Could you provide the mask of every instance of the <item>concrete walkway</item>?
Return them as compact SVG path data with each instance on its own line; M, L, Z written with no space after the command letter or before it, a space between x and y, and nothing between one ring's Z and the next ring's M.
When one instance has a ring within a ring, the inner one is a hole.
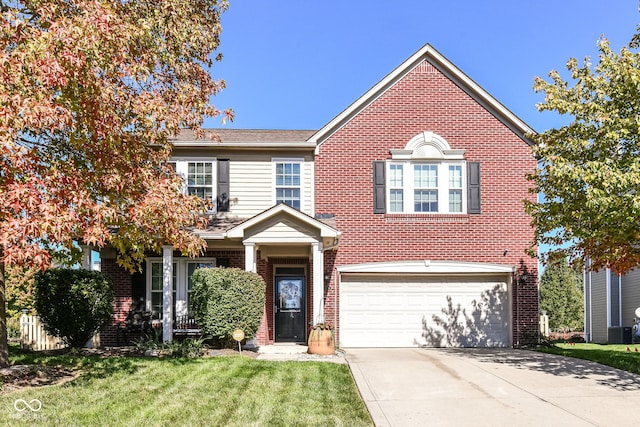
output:
M640 376L586 361L522 350L502 349L415 349L346 349L346 357L358 387L377 426L563 426L632 426L640 423Z
M257 359L262 360L285 361L318 361L338 363L343 364L347 363L345 357L345 353L339 350L333 355L322 355L308 354L307 351L308 347L305 345L290 343L286 343L284 344L278 344L262 346L257 347L256 350L258 353Z

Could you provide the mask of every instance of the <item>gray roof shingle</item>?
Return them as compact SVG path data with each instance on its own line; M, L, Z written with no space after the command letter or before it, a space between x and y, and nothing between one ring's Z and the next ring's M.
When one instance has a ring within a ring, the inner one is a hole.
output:
M224 144L254 144L259 145L263 144L294 143L305 143L309 137L316 132L313 130L287 130L243 129L213 128L215 129L205 129L205 139L196 139L194 132L189 129L182 130L179 136L174 139L174 143L180 144L218 142ZM209 135L213 135L214 139L212 141ZM219 138L219 142L214 138Z

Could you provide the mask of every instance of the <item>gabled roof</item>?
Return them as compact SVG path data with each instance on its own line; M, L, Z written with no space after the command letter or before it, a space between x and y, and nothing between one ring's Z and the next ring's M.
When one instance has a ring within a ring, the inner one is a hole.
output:
M298 220L307 226L318 230L321 238L339 238L341 234L338 230L326 224L283 203L279 203L230 229L226 233L226 237L231 238L243 238L247 229L268 220L281 215L288 215Z
M526 133L535 133L535 131L502 104L429 44L428 43L406 60L323 127L312 135L308 140L319 145L377 98L394 85L417 66L425 60L449 78L464 91L482 105L528 144L532 145L532 141L526 137Z

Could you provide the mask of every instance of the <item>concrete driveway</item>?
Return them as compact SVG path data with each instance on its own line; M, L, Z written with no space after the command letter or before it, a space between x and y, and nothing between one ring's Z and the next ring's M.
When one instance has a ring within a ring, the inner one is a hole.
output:
M408 349L346 349L346 357L358 387L377 426L577 426L630 426L640 424L640 376L586 361L522 350L504 349Z

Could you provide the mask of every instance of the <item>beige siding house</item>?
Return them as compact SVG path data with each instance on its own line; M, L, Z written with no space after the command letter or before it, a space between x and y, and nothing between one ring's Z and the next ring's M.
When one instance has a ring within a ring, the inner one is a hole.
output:
M640 340L640 337L633 337L633 327L640 314L640 270L634 270L624 276L620 276L608 269L597 272L585 272L585 339L590 342L601 343L630 343L635 340Z
M177 169L185 178L187 192L216 195L224 193L228 194L228 207L221 208L219 199L214 205L214 211L237 219L250 218L284 200L291 205L308 215L314 215L313 195L314 179L314 171L313 144L302 142L314 132L308 131L235 130L231 131L217 130L218 141L209 141L195 138L189 131L184 132L176 142L172 160L177 163ZM221 179L225 179L228 186L226 193L221 187ZM223 170L220 162L226 162L228 170ZM213 181L204 181L205 176Z

